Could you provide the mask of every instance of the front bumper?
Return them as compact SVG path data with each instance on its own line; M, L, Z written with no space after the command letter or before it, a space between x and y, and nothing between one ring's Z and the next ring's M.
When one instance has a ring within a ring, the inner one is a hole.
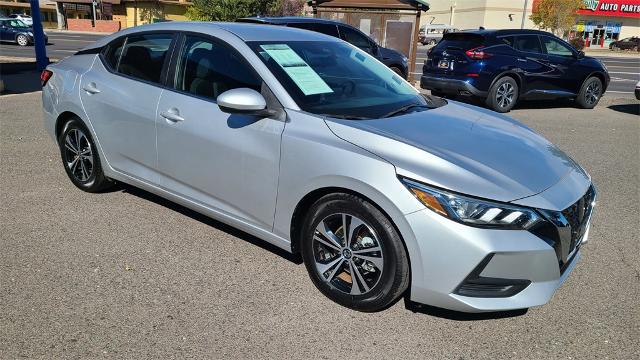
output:
M418 246L418 254L411 253L412 268L411 301L463 312L494 312L527 308L547 303L573 270L581 257L580 246L588 240L591 213L590 211L581 230L579 242L572 238L569 251L559 255L559 245L532 232L523 230L501 230L471 227L451 221L426 209L405 216Z
M452 95L474 96L483 97L487 97L487 92L480 90L471 84L468 79L466 80L451 78L435 76L428 74L422 74L420 84L421 88Z

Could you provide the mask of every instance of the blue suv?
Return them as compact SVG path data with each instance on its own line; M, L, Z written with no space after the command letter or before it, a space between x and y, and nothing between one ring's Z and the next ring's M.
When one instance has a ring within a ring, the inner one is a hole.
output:
M430 90L435 96L459 96L483 99L488 107L498 112L509 112L520 99L573 98L580 107L590 109L595 107L608 86L610 79L606 66L600 61L574 49L571 45L550 33L534 30L478 30L451 33L445 34L440 42L430 50L424 64L421 80L421 88Z

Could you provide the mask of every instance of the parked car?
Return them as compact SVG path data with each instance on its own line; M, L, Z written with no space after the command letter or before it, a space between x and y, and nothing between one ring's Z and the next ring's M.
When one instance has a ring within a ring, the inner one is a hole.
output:
M609 48L614 51L619 50L626 50L639 51L640 47L640 37L631 37L627 38L610 43Z
M301 255L313 283L324 294L339 304L362 311L382 310L407 293L412 301L460 311L477 312L526 308L546 303L576 265L581 247L587 240L596 194L588 174L558 148L526 126L488 110L424 95L366 52L331 36L287 27L234 23L167 22L135 27L104 37L80 52L47 67L42 73L45 128L59 146L63 166L72 184L89 193L104 190L117 181L131 184L231 225L283 249Z
M455 32L460 31L453 27L447 25L439 24L429 24L431 25L421 27L419 31L418 42L424 45L434 45L441 40L444 34L451 32Z
M386 48L378 45L375 41L358 29L350 25L340 22L317 18L299 17L253 17L237 19L237 22L266 24L286 26L318 32L331 36L336 37L348 42L373 56L401 76L406 79L409 73L408 66L408 60L406 56L395 50Z
M442 41L429 51L428 56L424 63L420 87L431 90L435 95L449 95L483 99L488 107L498 112L509 112L520 99L557 98L574 98L580 107L589 109L595 107L611 81L606 66L599 60L574 49L571 45L547 32L532 30L477 30L445 34Z
M10 17L8 18L16 19L21 21L26 24L26 25L31 27L33 25L33 21L31 16L24 14L13 14L8 16Z
M640 100L640 81L636 84L635 91L635 95L636 99Z
M9 41L14 42L21 46L26 46L34 43L33 29L20 20L7 18L3 19L0 18L0 41ZM48 43L48 38L45 33L45 43Z

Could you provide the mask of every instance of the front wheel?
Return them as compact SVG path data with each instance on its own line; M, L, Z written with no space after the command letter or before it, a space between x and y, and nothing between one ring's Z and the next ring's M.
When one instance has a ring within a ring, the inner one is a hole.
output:
M515 105L518 99L519 90L516 81L511 77L505 76L494 83L489 92L486 102L487 106L497 112L502 113L509 112Z
M27 46L29 42L28 38L27 36L23 34L19 34L16 38L16 41L18 45L23 46Z
M397 300L408 289L409 279L409 261L401 238L388 218L371 203L357 196L339 193L324 196L311 206L304 222L301 249L304 262L312 282L323 294L338 304L360 311L370 312L382 310Z
M580 107L586 109L593 109L598 103L602 95L603 91L603 87L602 82L599 78L595 77L591 77L584 82L582 87L576 99L577 102Z

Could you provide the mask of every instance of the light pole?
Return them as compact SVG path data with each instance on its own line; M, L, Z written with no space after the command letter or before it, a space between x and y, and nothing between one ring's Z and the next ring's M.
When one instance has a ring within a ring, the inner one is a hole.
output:
M34 43L36 58L36 63L38 71L44 70L49 63L49 60L46 55L46 46L44 38L44 34L41 19L39 4L39 0L30 0L31 14L32 19L33 23L32 25L33 29Z
M524 3L523 14L522 16L521 29L524 29L525 25L526 17L528 6L528 0L525 0Z

